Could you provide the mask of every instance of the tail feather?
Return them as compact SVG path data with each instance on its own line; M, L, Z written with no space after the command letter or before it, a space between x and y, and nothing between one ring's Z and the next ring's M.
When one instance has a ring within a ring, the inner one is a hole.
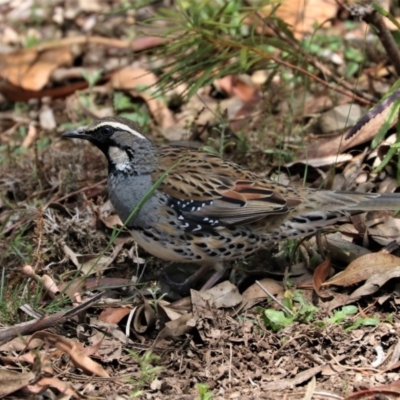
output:
M395 210L400 209L400 193L366 193L347 191L327 191L311 189L303 189L304 202L294 210L296 215L300 215L307 214L317 209L318 210L327 212L346 211L358 210L359 211L386 210Z
M389 193L391 194L349 192L339 191L315 191L302 205L301 209L299 208L293 211L290 217L277 229L272 232L265 233L265 242L273 242L281 240L299 238L316 233L320 229L333 224L350 216L369 211L390 210L400 210L400 193ZM311 211L311 210L319 209L319 211Z
M391 210L400 210L400 193L379 193L376 197L367 199L363 199L356 204L351 207L347 208L347 210L354 210L356 209L362 211L368 211Z

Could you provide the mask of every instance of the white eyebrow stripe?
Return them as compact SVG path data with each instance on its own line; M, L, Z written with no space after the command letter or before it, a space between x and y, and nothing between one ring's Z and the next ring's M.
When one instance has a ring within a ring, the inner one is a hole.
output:
M122 131L126 131L142 139L145 139L145 137L141 134L135 130L124 124L119 122L108 122L106 121L96 125L95 128L96 129L100 128L104 126L112 126L112 127L121 129Z

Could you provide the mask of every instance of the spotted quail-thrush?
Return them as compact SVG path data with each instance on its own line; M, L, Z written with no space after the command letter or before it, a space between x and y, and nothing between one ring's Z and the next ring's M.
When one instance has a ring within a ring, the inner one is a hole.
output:
M250 171L230 161L226 161L213 154L194 149L169 145L157 147L144 135L136 124L124 118L107 117L95 121L87 127L64 133L62 137L85 139L97 146L107 158L109 167L108 184L109 198L122 221L126 221L133 210L160 177L169 170L159 187L127 224L138 244L153 255L166 260L204 264L201 273L210 266L249 255L271 243L284 239L306 236L346 215L360 211L400 209L400 194L385 194L319 190L300 187L285 186Z

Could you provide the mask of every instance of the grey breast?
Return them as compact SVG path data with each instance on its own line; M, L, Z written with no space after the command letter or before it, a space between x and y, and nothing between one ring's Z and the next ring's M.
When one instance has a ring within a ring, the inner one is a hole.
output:
M146 195L153 185L150 175L139 175L137 176L125 174L110 174L108 180L108 189L111 202L122 221L125 222L135 208ZM138 227L145 228L154 224L158 219L156 210L160 205L159 193L154 193L146 202L129 222L127 227Z

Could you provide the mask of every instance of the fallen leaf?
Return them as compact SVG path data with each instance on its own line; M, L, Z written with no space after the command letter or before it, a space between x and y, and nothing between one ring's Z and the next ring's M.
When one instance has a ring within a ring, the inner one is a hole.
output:
M48 82L53 70L62 65L70 65L72 62L72 54L69 46L62 46L60 47L41 51L37 49L26 49L2 55L2 60L0 64L0 76L12 83L13 85L18 86L24 89L37 91L42 89Z
M36 374L32 372L24 372L22 373L10 370L5 369L1 368L0 371L0 398L4 398L4 397L13 393L25 387L32 381L34 381Z
M173 127L176 123L173 114L168 108L166 103L155 96L155 90L154 88L158 80L157 76L151 72L143 68L128 66L115 72L111 77L110 83L113 89L127 90L134 96L143 98L146 102L152 115L160 127L164 128Z
M391 254L379 252L377 253L367 254L358 258L348 265L346 269L338 274L328 281L322 284L322 286L334 285L341 286L349 286L359 282L367 280L371 277L384 271L389 271L400 265L400 258Z
M370 295L374 293L380 289L385 283L391 279L400 277L400 263L396 266L392 266L390 270L383 271L371 276L362 286L357 289L350 295L349 300L350 302L354 302L364 296Z
M335 17L338 9L337 3L333 0L279 0L280 7L275 12L276 16L282 19L289 25L291 25L291 30L299 37L301 37L303 33L310 33L314 32L316 24L319 25ZM272 2L273 6L269 5L264 7L263 14L267 17L272 7L276 5Z
M235 309L235 314L249 309L267 298L269 298L267 294L262 290L258 284L255 283L245 290L242 295L242 303ZM283 295L284 291L283 287L280 283L275 280L269 278L265 278L259 282L263 287L267 288L268 291L275 296Z
M33 385L29 385L28 388L30 392L37 394L44 392L49 386L58 390L58 391L66 396L71 397L78 399L82 397L72 388L72 383L63 381L55 377L44 377L39 380Z
M52 334L46 331L39 331L31 336L31 340L37 338L41 339L45 342L69 355L72 362L75 366L81 368L85 372L89 374L93 374L97 376L104 377L109 377L109 374L105 371L101 365L90 359L86 353L86 351L80 343L71 340L65 337L58 335Z
M117 324L127 315L132 311L132 308L128 307L110 307L103 309L99 316L99 320L108 324Z
M330 257L327 257L315 270L313 276L313 286L315 291L319 297L324 298L330 297L332 296L328 293L321 291L321 287L323 283L329 275L331 270L331 261Z
M191 294L193 307L195 310L197 306L207 304L207 307L222 308L228 308L233 307L241 303L242 297L239 292L237 287L229 281L224 281L213 287L205 291L198 292L194 290L191 290ZM197 302L199 298L202 300L199 305Z

